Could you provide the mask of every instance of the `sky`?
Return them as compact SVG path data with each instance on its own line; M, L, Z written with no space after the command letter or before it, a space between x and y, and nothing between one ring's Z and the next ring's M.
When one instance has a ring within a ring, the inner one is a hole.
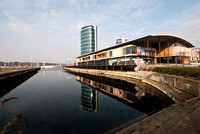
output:
M97 25L98 31L98 49L106 48L115 45L116 39L123 37L127 38L129 40L127 41L149 35L162 34L167 34L177 36L191 42L196 47L200 47L200 0L0 0L0 61L10 62L15 61L47 62L60 63L67 63L69 58L73 60L80 55L80 33L81 27L88 25Z

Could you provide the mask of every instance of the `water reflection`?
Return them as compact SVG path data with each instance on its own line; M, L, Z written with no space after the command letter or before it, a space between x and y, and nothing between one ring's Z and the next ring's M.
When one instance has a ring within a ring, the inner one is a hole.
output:
M37 73L38 72L31 72L33 73L29 74L25 77L20 77L20 76L13 79L8 80L10 81L5 80L1 80L0 83L0 98L1 98L7 94L15 88L26 81L27 80L29 79Z
M77 75L77 80L85 84L81 84L82 94L82 105L84 104L83 108L85 106L93 106L95 104L96 106L96 103L95 103L98 97L97 95L97 91L87 86L88 85L96 89L100 89L100 90L105 92L106 93L124 100L130 103L133 103L139 100L144 96L146 95L146 91L142 88L138 87L135 85L134 89L138 90L136 91L138 92L133 92L124 90L108 85L102 83L96 82L92 80L88 79L78 76ZM87 104L84 103L89 103ZM90 111L92 110L87 110ZM91 103L93 104L90 104Z
M14 116L18 114L24 115L28 121L28 130L25 132L29 134L42 133L54 134L57 133L61 134L70 133L103 133L120 125L129 122L134 123L145 118L152 113L170 104L168 98L157 90L150 87L139 82L129 83L130 82L100 77L96 77L88 75L76 74L75 75L67 73L62 70L56 69L58 70L41 70L33 77L31 81L29 80L18 86L13 90L1 98L1 100L6 98L13 97L19 98L18 100L7 103L3 109L0 109L0 126L5 126L8 121Z
M92 89L86 85L85 84L81 84L81 100L82 108L85 110L93 112L97 112L98 102L98 95L97 91L96 91L93 89Z
M128 83L125 81L116 80L108 78L94 76L81 74L75 74L77 75L76 80L80 82L81 82L81 94L82 108L89 111L97 111L98 103L97 104L98 96L96 89L97 90L121 102L138 110L139 111L149 114L149 115L173 103L169 98L158 90L146 84L137 81L133 84L134 83Z

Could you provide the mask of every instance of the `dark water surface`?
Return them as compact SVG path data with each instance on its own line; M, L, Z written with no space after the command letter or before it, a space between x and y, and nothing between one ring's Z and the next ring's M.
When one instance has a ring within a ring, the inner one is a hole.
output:
M0 105L0 127L6 125L15 115L20 114L26 117L28 121L27 124L28 128L25 132L29 134L52 134L59 133L57 134L72 133L103 133L131 120L136 120L141 117L143 118L164 107L171 103L169 99L158 91L146 85L138 84L129 84L125 82L109 79L87 76L77 76L56 68L55 70L41 70L35 75L8 93L1 98L0 101L10 97L16 97L20 99L7 101L2 108Z

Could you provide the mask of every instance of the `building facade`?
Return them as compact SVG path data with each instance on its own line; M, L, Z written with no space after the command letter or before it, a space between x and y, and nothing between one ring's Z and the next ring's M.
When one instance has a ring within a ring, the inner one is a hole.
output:
M89 26L85 26L81 28L81 55L83 55L93 52L97 50L97 26L95 25L87 25Z
M120 44L116 45L94 52L77 57L76 61L78 66L105 66L126 65L130 65L143 63L162 64L189 64L190 62L191 55L190 53L191 49L190 48L194 47L192 44L185 40L181 38L169 35L149 35L144 37L133 40Z

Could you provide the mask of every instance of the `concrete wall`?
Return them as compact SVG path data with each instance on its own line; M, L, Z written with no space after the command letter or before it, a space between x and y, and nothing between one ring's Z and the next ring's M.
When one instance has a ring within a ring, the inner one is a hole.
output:
M153 73L153 74L149 76L149 79L159 82L160 82L164 83L170 86L171 87L172 87L182 90L195 96L199 96L200 94L200 81L187 78L186 78L179 76L165 74Z
M200 81L198 80L194 80L189 78L185 78L180 76L176 76L164 74L160 74L155 72L145 71L138 71L134 72L130 71L114 71L104 70L88 69L70 68L65 68L68 70L73 72L91 74L89 75L103 76L111 78L124 80L129 81L126 79L131 79L140 80L140 81L151 85L155 87L167 95L169 95L169 91L165 91L167 87L162 85L167 85L174 90L177 92L181 91L186 92L194 96L200 96ZM150 83L153 82L155 83ZM170 90L171 93L171 88Z

